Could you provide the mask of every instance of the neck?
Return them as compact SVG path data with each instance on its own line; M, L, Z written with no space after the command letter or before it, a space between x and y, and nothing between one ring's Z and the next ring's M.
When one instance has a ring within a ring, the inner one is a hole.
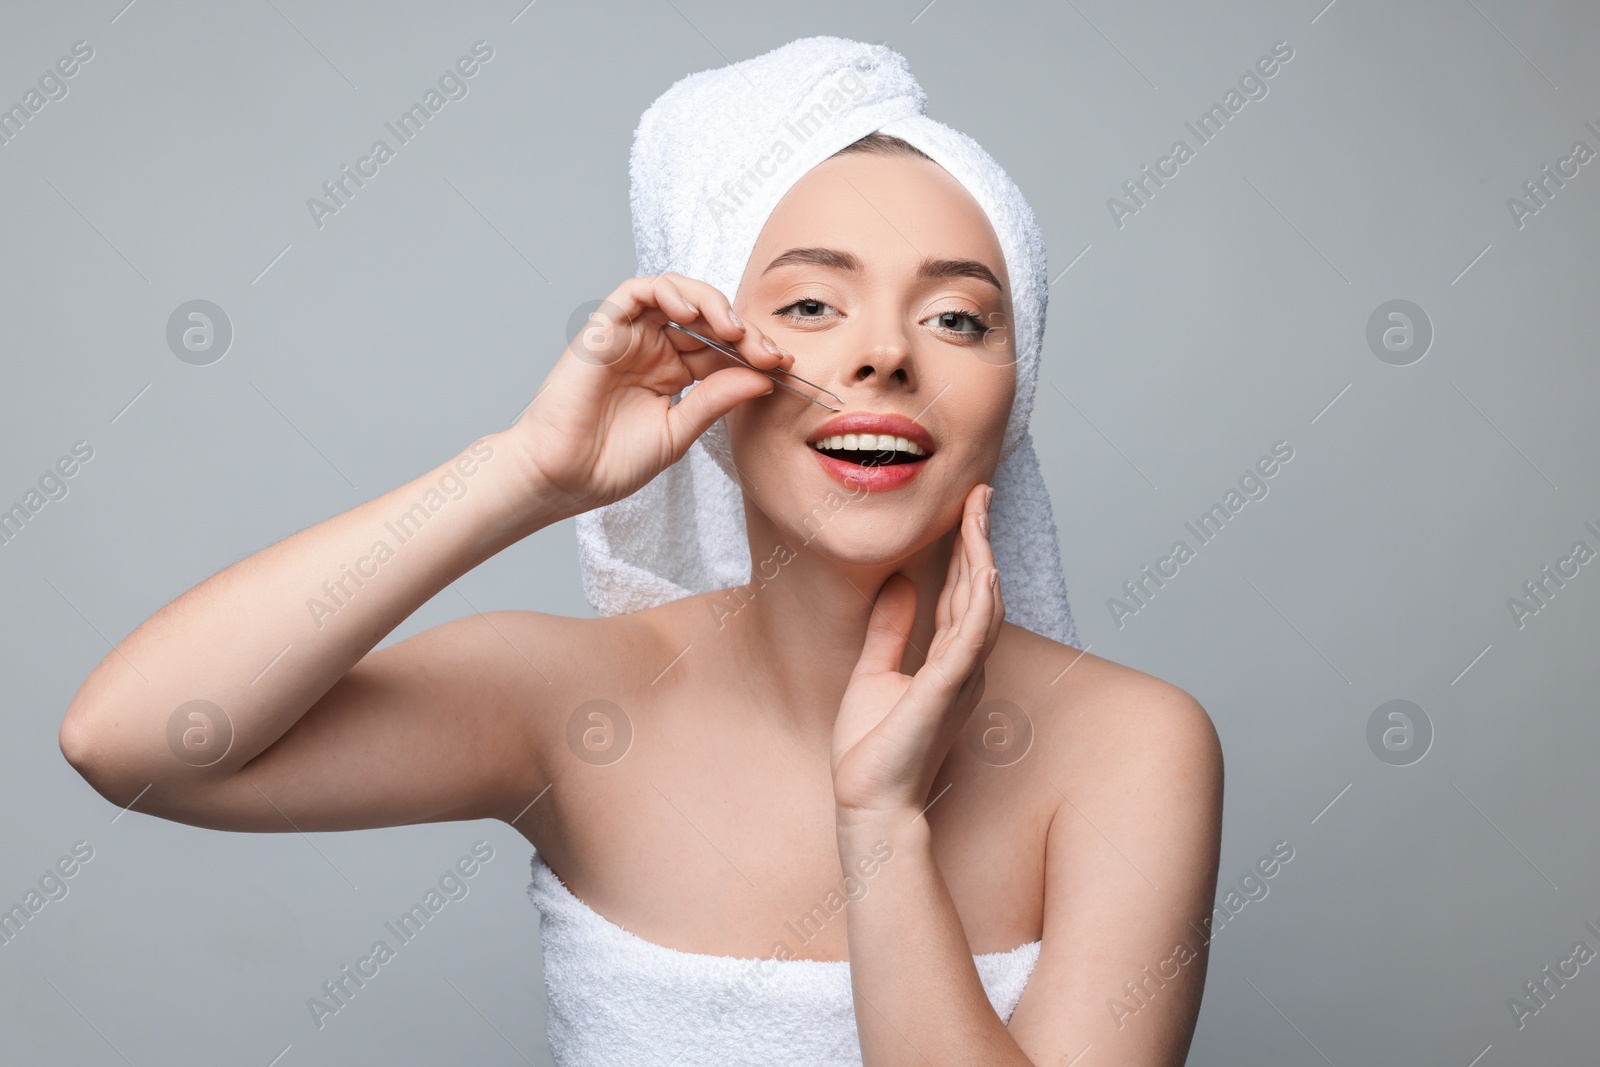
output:
M757 512L749 517L762 527L751 539L752 574L749 583L721 596L723 601L738 608L721 619L742 672L783 726L790 728L826 750L840 703L863 648L875 598L882 584L894 573L903 573L917 585L917 610L900 669L913 675L922 665L935 633L937 601L944 585L956 531L955 527L911 557L876 565L843 565L766 525Z

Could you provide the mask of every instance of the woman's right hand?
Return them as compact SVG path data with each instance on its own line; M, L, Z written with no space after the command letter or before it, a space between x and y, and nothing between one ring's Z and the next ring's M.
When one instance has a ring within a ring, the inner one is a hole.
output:
M740 321L725 296L710 284L669 272L658 276L631 278L617 287L568 345L522 417L502 435L514 447L533 488L564 515L577 515L630 495L683 456L696 438L739 403L774 391L774 381L664 323L669 320L730 344L749 362L764 369L793 367L793 355L766 347L771 342L754 327ZM695 380L700 382L676 405L670 399Z

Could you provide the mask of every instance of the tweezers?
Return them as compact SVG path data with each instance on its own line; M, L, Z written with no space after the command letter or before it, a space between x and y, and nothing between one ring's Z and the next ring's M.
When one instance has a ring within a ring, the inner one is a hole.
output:
M666 324L737 361L741 364L770 378L775 383L831 411L838 411L843 409L832 407L814 396L810 396L776 378L769 372L756 367L747 361L733 348L720 340L708 338L669 319ZM777 368L778 372L796 379L843 404L843 400L835 394L788 371Z

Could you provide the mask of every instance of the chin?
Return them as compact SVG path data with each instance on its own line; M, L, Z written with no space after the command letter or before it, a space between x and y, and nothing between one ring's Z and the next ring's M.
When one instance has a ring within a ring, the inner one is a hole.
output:
M932 522L924 522L923 508L897 507L878 494L862 495L867 499L853 498L841 492L805 510L790 511L784 524L792 533L792 543L843 565L869 567L896 564L916 554L936 537Z

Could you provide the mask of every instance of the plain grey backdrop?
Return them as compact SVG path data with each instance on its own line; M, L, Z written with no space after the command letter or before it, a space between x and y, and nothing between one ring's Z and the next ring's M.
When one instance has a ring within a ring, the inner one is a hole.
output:
M1184 686L1211 712L1227 753L1226 817L1218 902L1232 914L1215 938L1191 1064L1541 1064L1592 1061L1600 1031L1600 969L1573 949L1600 947L1600 867L1595 848L1600 517L1593 410L1600 191L1600 7L1504 0L1169 3L595 3L94 2L6 3L0 25L0 106L24 105L0 147L1 506L30 512L0 547L5 614L0 909L22 903L75 848L93 853L0 949L0 1059L17 1064L547 1063L537 912L525 897L530 849L503 823L456 823L342 834L224 834L108 806L59 755L56 730L76 687L115 642L188 587L285 536L407 482L518 415L563 347L572 313L633 274L626 157L638 115L675 80L819 32L885 42L908 56L936 118L972 135L1008 169L1036 209L1051 251L1050 317L1033 429L1052 494L1080 638L1094 652ZM524 608L586 616L570 521L521 542L463 577L389 635L389 642L473 611ZM320 1029L306 1003L481 839L495 850L469 888ZM494 55L411 142L320 226L307 204L480 40ZM179 359L167 323L192 300L215 304L233 333L222 359ZM1138 601L1127 592L1182 539L1194 555ZM1279 841L1295 854L1271 879L1241 881ZM1281 41L1293 54L1270 78L1244 78ZM1206 542L1188 528L1216 504L1231 518ZM1205 143L1188 128L1217 103L1228 119ZM1268 479L1248 475L1282 441L1293 453ZM78 444L93 454L57 484L49 474ZM93 57L50 76L81 40ZM1193 158L1162 164L1180 138Z

